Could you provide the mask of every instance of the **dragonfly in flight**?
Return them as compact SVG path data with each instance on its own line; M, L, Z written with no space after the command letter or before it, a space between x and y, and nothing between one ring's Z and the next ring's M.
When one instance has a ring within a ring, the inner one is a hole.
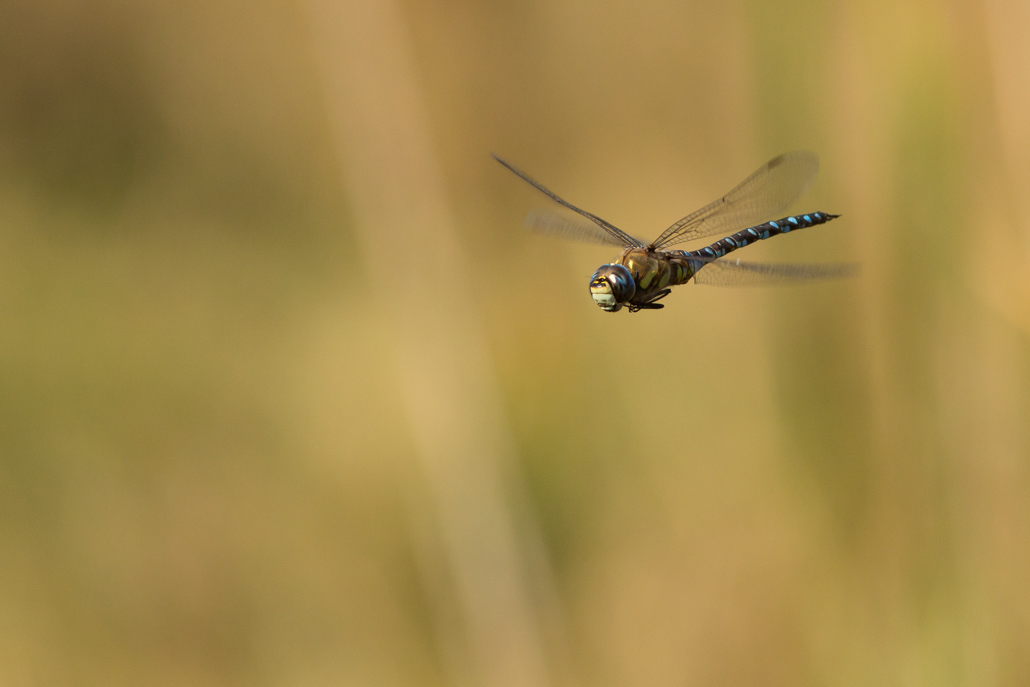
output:
M757 241L828 222L840 216L823 212L812 212L764 221L781 213L807 189L818 173L818 157L812 152L795 151L772 158L725 195L676 222L648 245L599 217L569 203L497 155L493 156L499 163L562 206L585 219L551 211L531 212L526 223L537 232L620 247L624 250L616 261L602 266L591 276L590 292L597 305L607 312L616 312L625 307L630 311L662 309L663 304L657 302L669 294L672 287L692 281L699 284L721 285L766 284L850 276L855 273L855 264L771 264L747 262L725 258L727 254ZM670 246L734 230L736 232L698 250L668 250Z

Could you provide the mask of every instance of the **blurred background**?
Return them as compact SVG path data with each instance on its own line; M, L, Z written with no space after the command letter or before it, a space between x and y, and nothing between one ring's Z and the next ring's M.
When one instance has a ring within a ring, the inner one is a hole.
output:
M1027 685L1030 681L1030 229L1025 209L1030 173L1030 5L1021 0L653 1L290 0L175 2L8 0L0 6L0 685L843 685ZM676 288L662 312L604 314L587 295L588 276L618 251L528 235L521 219L545 199L489 158L496 151L571 201L645 238L726 191L774 154L801 148L821 154L821 178L795 210L842 213L841 220L746 249L751 260L861 262L857 280L765 289Z

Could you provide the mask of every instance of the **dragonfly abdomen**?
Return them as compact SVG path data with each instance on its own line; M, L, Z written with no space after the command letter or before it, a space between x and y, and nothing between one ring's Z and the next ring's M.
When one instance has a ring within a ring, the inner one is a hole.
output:
M706 247L693 251L686 252L688 256L710 259L719 258L737 249L758 241L796 230L825 223L839 216L821 212L814 212L800 215L790 216L751 227L726 237Z

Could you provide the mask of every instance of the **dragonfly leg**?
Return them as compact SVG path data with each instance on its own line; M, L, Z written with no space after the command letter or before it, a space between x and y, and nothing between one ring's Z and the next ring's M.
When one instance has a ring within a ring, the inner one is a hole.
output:
M643 309L654 310L665 308L663 304L658 304L656 301L660 300L671 293L671 289L664 289L651 296L645 303L637 305L629 305L629 312L637 312Z
M671 289L663 289L655 294L655 295L648 299L647 303L652 304L659 300L660 300L671 293Z

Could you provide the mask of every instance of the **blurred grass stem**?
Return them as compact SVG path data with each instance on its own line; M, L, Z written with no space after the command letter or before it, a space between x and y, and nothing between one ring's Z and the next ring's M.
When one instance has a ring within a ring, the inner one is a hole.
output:
M405 27L398 6L387 0L365 0L343 4L322 0L309 0L308 7L344 184L347 189L369 283L367 292L391 322L398 383L405 400L408 421L434 502L435 514L465 626L467 665L451 666L473 684L528 687L547 684L544 656L523 544L527 537L512 509L510 495L520 493L510 467L514 452L482 331L476 320L461 249L445 194L443 176L434 154Z

